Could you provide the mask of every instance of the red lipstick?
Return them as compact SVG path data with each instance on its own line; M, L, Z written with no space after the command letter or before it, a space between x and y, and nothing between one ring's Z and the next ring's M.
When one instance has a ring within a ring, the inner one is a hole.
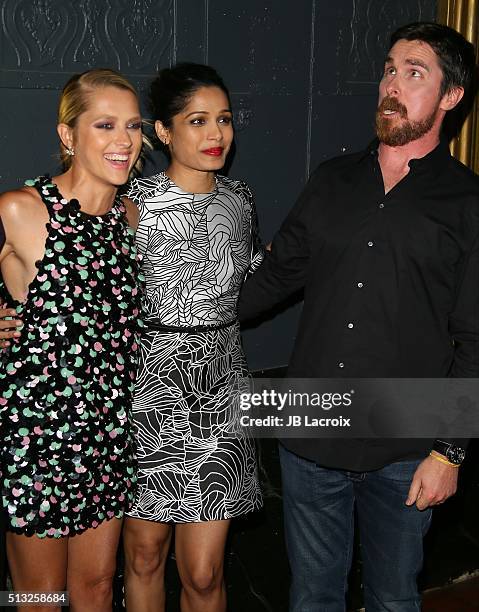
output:
M202 151L204 154L217 157L222 155L223 151L223 148L221 147L215 147L213 148L207 149Z

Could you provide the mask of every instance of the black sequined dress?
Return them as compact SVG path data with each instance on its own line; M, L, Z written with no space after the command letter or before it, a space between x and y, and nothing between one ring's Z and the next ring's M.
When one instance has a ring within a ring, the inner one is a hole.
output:
M47 176L25 183L37 189L50 215L44 257L37 265L38 270L24 303L15 302L18 315L24 322L22 337L1 353L0 382L0 462L3 506L8 515L8 528L14 532L42 537L59 537L75 534L115 517L121 517L132 501L136 474L130 415L137 359L140 303L138 284L138 258L133 231L128 227L123 204L117 199L109 213L103 216L90 216L81 211L78 201L64 199ZM0 284L0 301L13 304L5 286Z

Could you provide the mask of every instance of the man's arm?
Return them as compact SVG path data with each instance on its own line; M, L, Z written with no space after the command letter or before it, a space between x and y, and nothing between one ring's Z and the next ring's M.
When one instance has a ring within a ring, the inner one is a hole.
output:
M455 306L449 318L449 328L454 344L454 357L450 375L455 378L479 378L479 236L476 236L471 249L461 269ZM407 505L415 504L421 511L429 506L440 504L457 491L458 466L448 465L448 458L442 454L434 451L433 455L426 458L417 468L408 494ZM467 440L450 438L445 441L461 447L467 447Z
M479 377L479 235L477 235L470 252L462 267L461 274L458 285L458 290L455 305L449 319L449 327L451 336L454 342L454 357L450 376L457 378L474 378Z
M318 181L318 170L310 178L304 190L273 240L271 248L260 267L244 285L241 292L238 308L240 320L245 320L253 318L279 304L304 286L308 270L310 257L309 230L311 226Z

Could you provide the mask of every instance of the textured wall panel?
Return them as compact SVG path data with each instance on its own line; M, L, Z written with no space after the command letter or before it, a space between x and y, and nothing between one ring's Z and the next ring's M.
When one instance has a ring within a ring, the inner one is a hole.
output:
M1 53L0 86L6 87L61 88L70 74L101 66L114 68L138 80L149 78L161 64L170 64L173 53L173 0L57 0L4 0L1 4Z

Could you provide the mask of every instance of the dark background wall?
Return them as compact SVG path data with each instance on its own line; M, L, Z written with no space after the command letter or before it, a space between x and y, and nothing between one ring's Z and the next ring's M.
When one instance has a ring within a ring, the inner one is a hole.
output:
M119 69L143 90L157 69L184 59L209 63L218 69L231 89L236 119L236 148L229 175L248 181L255 192L263 238L269 241L302 188L311 170L326 158L363 147L371 138L378 79L391 30L410 21L435 18L437 0L188 0L1 0L0 27L0 190L15 187L26 178L42 173L57 171L55 119L59 90L71 74L102 65ZM247 330L244 335L247 354L252 370L286 365L294 337L299 309L298 304L255 329ZM163 157L158 153L145 171L164 166Z
M268 242L304 185L311 170L324 159L363 147L371 138L378 82L389 35L396 27L411 21L435 18L437 0L0 0L0 191L17 186L27 177L57 170L56 108L61 87L72 73L100 66L114 67L129 77L143 92L156 69L183 59L209 63L219 70L231 89L236 119L236 149L229 175L248 181L255 192L263 237ZM227 556L227 578L231 612L286 611L288 577L281 522L281 496L276 446L264 440L259 451L266 503L264 512L234 524ZM423 586L436 586L477 567L478 550L477 503L479 496L476 447L464 469L460 493L436 513L427 544ZM298 305L243 335L251 368L269 368L286 365L294 337L299 309ZM174 565L171 560L168 598L174 611L178 596ZM352 574L352 603L359 605L359 565ZM156 153L145 171L163 168L166 161ZM0 541L0 589L4 574Z

